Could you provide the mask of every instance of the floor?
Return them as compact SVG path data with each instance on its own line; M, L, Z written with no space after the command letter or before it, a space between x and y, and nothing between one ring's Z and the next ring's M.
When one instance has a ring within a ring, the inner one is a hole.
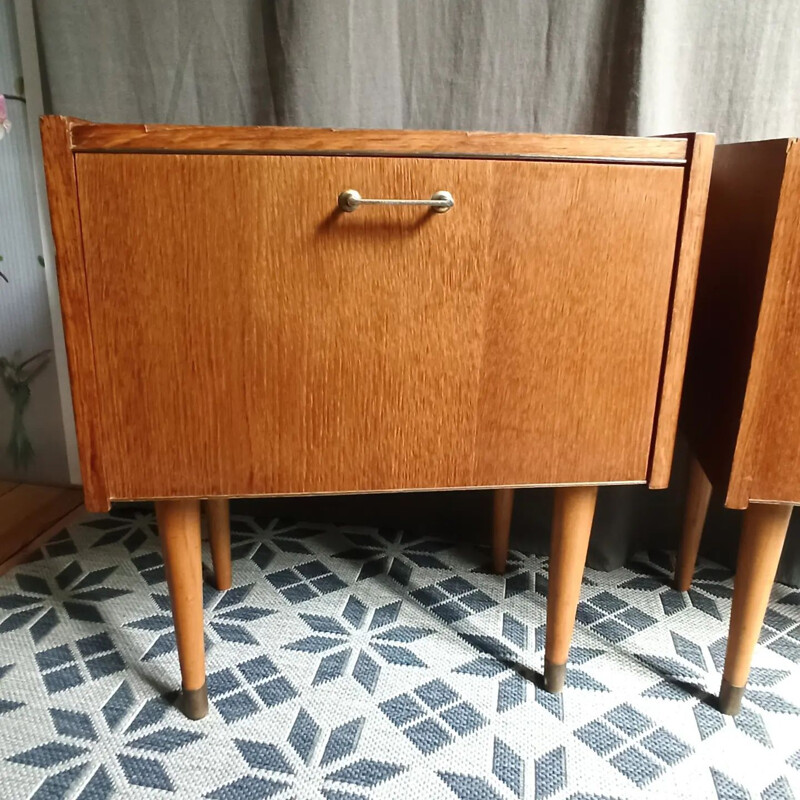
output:
M54 525L71 517L73 512L82 506L83 494L81 490L59 487L25 484L0 480L0 575L25 558L36 545L39 537L48 535Z
M43 548L45 557L17 567L0 580L0 798L142 797L277 798L564 798L800 798L800 592L776 585L742 713L735 720L718 714L708 693L718 688L730 603L730 573L705 562L689 594L668 589L668 558L652 553L613 573L587 571L566 691L555 697L540 689L547 584L546 559L514 552L505 579L488 574L487 551L381 529L301 524L251 517L233 517L234 588L222 594L208 587L206 605L210 714L196 724L183 718L168 702L180 679L154 519L148 510L124 508L71 525Z

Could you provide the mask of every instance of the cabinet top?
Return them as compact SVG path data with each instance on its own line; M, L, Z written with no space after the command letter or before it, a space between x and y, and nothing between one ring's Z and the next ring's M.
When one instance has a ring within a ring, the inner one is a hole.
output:
M75 152L136 152L273 154L374 155L467 158L534 159L683 165L687 162L687 136L643 137L444 131L388 130L282 127L237 127L154 124L102 124L60 117L68 132L71 149Z

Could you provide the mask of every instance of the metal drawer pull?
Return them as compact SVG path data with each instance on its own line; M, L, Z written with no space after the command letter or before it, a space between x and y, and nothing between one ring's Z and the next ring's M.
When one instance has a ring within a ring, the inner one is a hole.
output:
M419 199L374 199L362 198L359 192L351 188L340 193L338 200L338 205L341 210L347 212L355 211L360 205L397 206L425 206L438 213L444 213L454 206L453 196L448 191L436 191L429 200Z

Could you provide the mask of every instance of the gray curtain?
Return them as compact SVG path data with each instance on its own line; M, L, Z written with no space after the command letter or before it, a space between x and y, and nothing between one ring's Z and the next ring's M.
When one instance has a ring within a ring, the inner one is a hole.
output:
M794 0L572 0L361 0L201 0L128 0L114 3L107 0L35 0L46 96L51 111L99 121L470 129L608 134L651 134L710 129L723 141L797 135L800 131L800 4ZM673 545L680 518L683 460L679 452L671 491L658 493L637 487L602 491L589 561L598 568L617 566L638 546ZM400 525L420 525L425 519L461 537L485 536L489 502L488 493L450 494L441 497L328 501L264 501L264 508L342 517L381 519ZM521 491L514 516L514 535L530 547L545 549L550 498L547 492ZM740 515L722 511L716 499L703 545L717 558L732 560ZM780 577L800 584L800 561L789 543Z

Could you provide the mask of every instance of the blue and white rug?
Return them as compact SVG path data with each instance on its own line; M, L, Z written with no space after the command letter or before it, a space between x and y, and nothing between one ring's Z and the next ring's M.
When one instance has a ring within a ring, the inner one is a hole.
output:
M190 722L169 705L169 693L180 681L166 587L152 513L123 507L106 516L90 516L52 540L39 558L0 579L0 798L210 797L222 800L268 798L457 798L464 800L531 798L800 798L800 592L776 585L742 713L734 720L718 714L709 699L719 686L731 596L731 573L704 563L689 594L668 589L669 561L657 554L610 573L586 571L566 690L556 697L540 689L547 585L546 558L513 552L505 579L489 574L485 550L373 528L284 523L251 517L234 517L234 588L222 594L208 587L206 602L207 661L211 711L201 722Z

